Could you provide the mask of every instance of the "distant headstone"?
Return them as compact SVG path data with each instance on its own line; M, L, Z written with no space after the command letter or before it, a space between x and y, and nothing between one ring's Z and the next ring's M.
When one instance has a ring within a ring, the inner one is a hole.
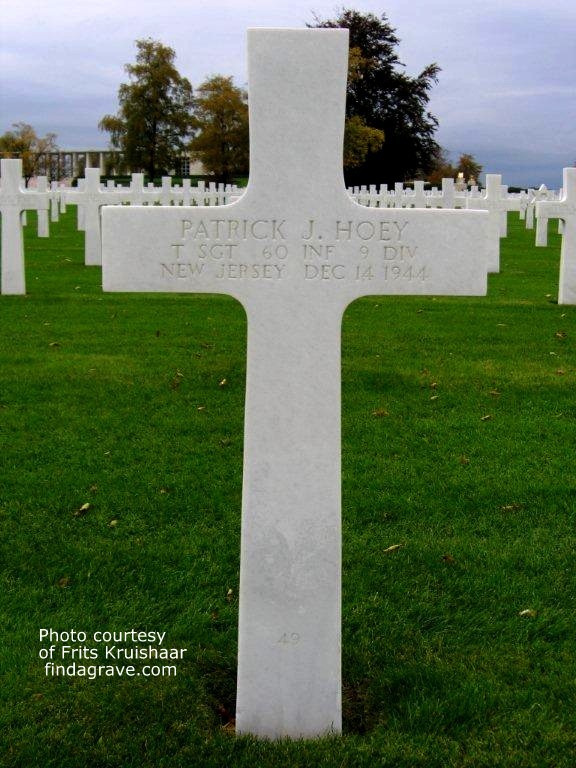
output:
M543 213L538 217L539 203L543 202L555 204L565 199L565 192L563 188L558 196L553 190L546 190L546 194L540 197L535 197L534 202L534 210L536 214L536 232L535 245L539 247L547 246L548 242L548 219L555 217L547 211L554 211L553 206L545 206L539 210ZM558 225L558 231L561 235L563 231L563 218L559 218Z
M85 231L85 207L82 197L76 197L75 199L77 223L77 229L80 231ZM61 201L62 199L65 203L70 192L76 196L79 193L84 193L86 186L86 177L82 178L77 178L77 184L76 188L69 187L62 191L61 196ZM87 168L86 170L91 170Z
M507 198L507 211L518 211L520 220L525 220L528 201L528 193L524 190L522 190L518 193L508 193Z
M410 205L415 208L425 208L426 204L425 183L421 180L415 180L413 187L413 193L410 199Z
M2 294L22 295L26 293L24 254L21 213L27 210L47 211L49 206L49 193L22 189L22 161L18 159L1 159L0 164L0 210L2 225L0 258L1 262L1 273L0 288Z
M160 199L161 205L166 206L172 205L173 198L172 197L172 178L169 176L163 176L161 180L161 188Z
M153 186L144 187L144 180L145 178L143 173L132 173L131 177L131 181L127 197L131 205L144 205L153 204L160 201L161 190Z
M206 193L205 184L204 180L200 180L192 192L191 204L199 206L209 205L205 198Z
M51 193L50 194L50 220L55 223L59 221L59 186L58 181L53 180L55 181L51 181L50 186Z
M187 206L191 205L192 200L191 181L188 177L182 180L181 192L180 190L179 196L178 203L184 206Z
M501 213L500 230L500 237L507 237L508 229L508 211L515 208L515 203L509 203L508 194L508 185L501 184L501 197L504 203Z
M455 184L453 178L442 178L442 208L449 209L455 208Z
M405 206L405 195L404 186L403 182L396 182L395 184L393 196L393 206L396 208L401 208Z
M549 218L559 218L563 223L561 253L558 304L576 304L576 167L563 168L563 190L561 199L556 201L541 201L536 203L537 225L543 228Z
M61 197L69 204L74 204L81 207L83 212L82 222L85 233L85 264L90 266L101 265L102 261L101 250L101 227L100 210L103 205L110 204L118 205L131 200L129 190L123 188L102 190L100 186L100 170L96 168L86 168L84 183L81 188L62 190ZM79 211L79 226L81 220Z
M270 738L316 737L341 730L340 626L341 622L340 334L343 311L353 300L365 295L484 295L487 283L486 236L487 212L363 207L350 200L343 183L342 163L348 50L348 30L249 30L250 179L243 198L226 207L105 208L103 212L103 290L220 293L236 297L247 311L248 345L241 545L237 733Z
M38 237L47 238L50 236L49 227L49 207L38 210L37 215L37 233ZM50 194L48 194L48 180L46 176L41 176L37 178L36 192L45 193L48 200L48 207L50 204Z
M526 229L534 229L534 217L536 205L539 201L548 200L548 191L546 185L542 184L538 190L532 189L528 189L528 201L525 220L525 225Z
M489 214L489 225L487 240L489 271L493 273L500 272L500 243L502 220L502 213L505 209L505 204L501 195L501 174L487 174L485 195L477 197L468 197L467 202L467 210L486 210Z

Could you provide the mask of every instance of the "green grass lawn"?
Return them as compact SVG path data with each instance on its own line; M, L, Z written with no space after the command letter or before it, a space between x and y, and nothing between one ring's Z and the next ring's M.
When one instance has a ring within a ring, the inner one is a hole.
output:
M516 214L510 214L510 236L502 242L501 274L490 277L488 298L366 298L350 306L343 323L343 632L344 736L315 742L267 743L233 736L234 717L246 320L240 305L225 297L102 294L100 269L83 267L83 240L70 213L53 226L50 240L36 239L33 215L26 230L27 297L0 297L0 573L1 663L0 763L7 768L157 768L244 766L478 768L574 768L576 745L576 453L576 308L556 305L560 238L554 233L547 248L537 250ZM137 629L166 632L165 646L188 649L174 676L94 679L45 676L40 628L93 632Z

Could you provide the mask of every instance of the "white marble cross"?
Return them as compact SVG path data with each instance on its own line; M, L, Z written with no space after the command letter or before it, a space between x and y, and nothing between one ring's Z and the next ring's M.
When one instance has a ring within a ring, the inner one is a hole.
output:
M418 208L425 208L427 203L426 199L425 188L425 182L422 180L415 180L413 183L413 190L412 194L408 196L409 204L411 207Z
M524 221L526 216L526 211L528 203L528 194L526 190L521 190L519 194L519 219Z
M1 275L0 286L2 294L22 295L26 293L23 237L21 216L22 212L28 210L47 211L49 206L49 193L22 189L21 185L22 169L22 161L18 159L2 159L0 166L0 211L2 223L1 246L0 256L1 262Z
M190 205L203 206L208 204L205 199L206 195L206 191L205 182L202 180L200 180L195 187L191 188L191 194Z
M143 173L132 173L128 197L131 205L141 205L152 204L160 202L161 192L159 188L151 187L144 187L144 180L145 178Z
M506 201L508 211L518 211L520 220L525 220L526 210L528 203L528 193L524 190L522 190L518 193L512 194L508 194Z
M173 204L173 199L172 178L169 176L163 176L161 180L161 184L160 199L161 205L165 206L169 206Z
M102 190L100 184L100 170L96 168L86 168L84 182L81 189L66 189L61 191L61 198L68 204L74 204L81 207L83 211L82 217L79 209L79 226L85 230L85 264L89 266L101 265L102 261L101 248L101 222L100 211L101 207L107 204L119 205L124 202L130 202L130 190L125 188L111 189Z
M576 304L576 167L563 168L563 191L561 199L556 201L540 201L536 203L537 229L546 231L548 218L560 218L564 223L562 236L558 304ZM542 244L537 238L537 245ZM544 240L541 235L540 241Z
M548 191L546 185L542 184L538 190L530 189L528 191L528 203L526 212L525 223L526 229L533 229L534 225L534 215L537 202L548 199Z
M453 178L442 178L442 190L441 207L451 209L456 207L455 199L455 186Z
M59 206L60 202L59 197L60 197L58 181L54 180L50 182L50 212L51 210L50 220L53 222L59 222Z
M403 182L396 182L394 188L393 197L393 201L392 205L396 208L401 208L405 206L405 193L404 186Z
M489 271L493 273L499 272L500 268L500 249L501 223L502 211L505 210L504 203L501 196L501 174L486 174L486 191L485 195L478 197L469 197L467 200L467 210L486 210L489 214L488 255Z
M344 186L342 165L348 50L348 30L260 30L248 31L250 135L250 172L248 189L240 200L225 207L105 208L103 212L103 286L106 291L202 292L228 294L240 300L247 314L248 336L240 571L237 733L270 738L317 736L341 731L341 608L340 341L343 310L357 298L371 294L420 295L485 295L487 284L486 235L489 215L483 211L365 208L351 201Z
M559 218L558 225L558 230L559 234L563 233L563 219L554 214L554 206L561 202L565 201L566 195L565 189L561 189L559 193L549 190L541 197L536 196L533 204L536 215L536 230L535 245L539 247L545 247L548 243L548 218ZM538 217L538 206L541 201L552 204L544 206L542 214ZM564 178L566 178L566 172L571 169L564 169Z
M192 201L192 196L191 181L188 177L182 180L182 184L178 196L178 204L186 206L190 206Z
M47 238L50 236L49 225L49 208L37 210L37 233L38 237ZM49 192L47 176L39 176L37 180L36 192L41 193L46 193L48 199L48 203L50 206L51 194Z
M500 195L503 203L501 212L500 225L500 234L501 238L507 237L508 229L508 211L515 209L515 203L508 198L508 185L502 184L500 188Z

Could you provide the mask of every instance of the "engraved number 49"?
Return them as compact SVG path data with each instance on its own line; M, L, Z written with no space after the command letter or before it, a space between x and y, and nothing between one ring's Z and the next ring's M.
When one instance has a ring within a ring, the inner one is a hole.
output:
M298 643L300 639L300 635L297 633L284 633L277 642L283 644L294 645Z

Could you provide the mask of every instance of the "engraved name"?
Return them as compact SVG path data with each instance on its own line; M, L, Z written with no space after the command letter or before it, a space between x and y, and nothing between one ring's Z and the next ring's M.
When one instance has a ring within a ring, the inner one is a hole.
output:
M405 231L408 225L408 221L371 221L369 220L357 221L350 220L346 221L336 220L335 240L340 241L350 241L356 238L362 241L378 240L381 241L401 240L405 235Z
M224 241L271 240L286 240L285 230L286 220L270 219L201 219L194 221L184 218L181 222L181 239L206 240L211 239Z
M334 220L321 225L313 218L299 224L280 218L239 219L198 217L181 219L178 223L177 241L170 244L172 258L160 263L161 277L166 280L237 281L282 281L290 276L306 282L377 281L426 281L431 277L419 254L419 246L410 241L409 221L399 218L386 221L363 219Z

